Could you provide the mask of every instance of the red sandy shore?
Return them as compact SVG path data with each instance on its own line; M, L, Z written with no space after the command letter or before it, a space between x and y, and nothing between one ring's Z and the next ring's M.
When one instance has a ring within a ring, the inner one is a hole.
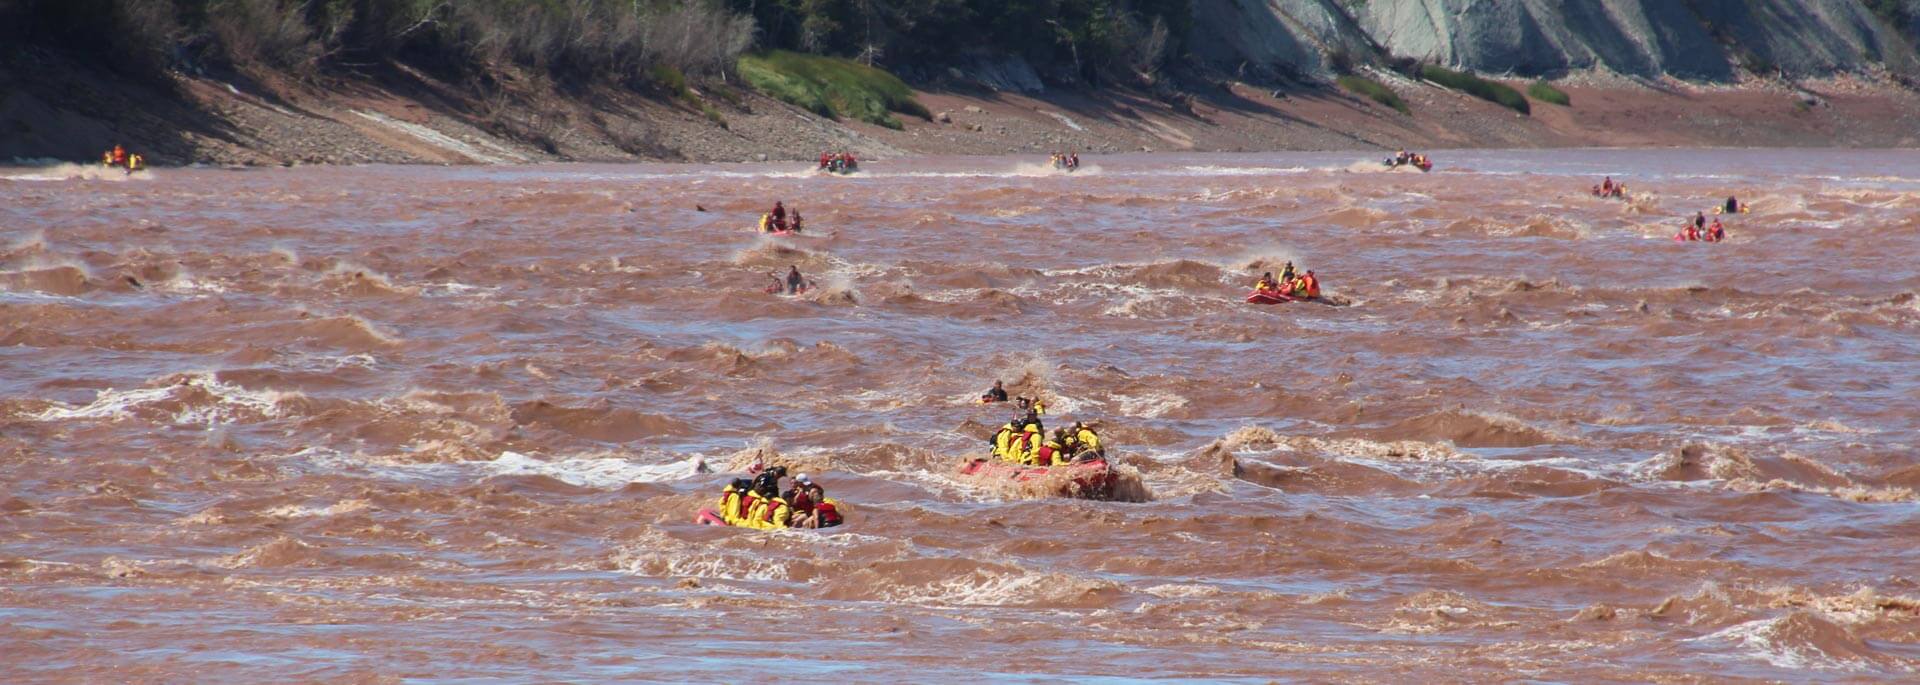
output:
M381 79L325 84L233 84L209 79L180 77L174 95L124 85L101 73L55 62L0 73L0 126L13 133L0 140L0 158L90 159L111 142L125 141L160 164L469 163L572 161L810 159L823 149L851 149L869 158L918 154L1042 154L1055 150L1102 152L1577 147L1745 146L1750 147L1920 147L1920 95L1890 84L1852 77L1804 83L1752 82L1734 87L1592 78L1562 81L1572 107L1533 102L1531 117L1436 85L1376 73L1411 106L1411 116L1334 88L1279 93L1233 81L1202 88L1189 107L1178 108L1130 91L1066 92L1031 95L988 91L920 93L934 120L903 117L905 130L823 118L755 94L705 98L722 122L687 104L620 92L564 97L533 84L510 84L516 97L482 101L422 75L402 72Z

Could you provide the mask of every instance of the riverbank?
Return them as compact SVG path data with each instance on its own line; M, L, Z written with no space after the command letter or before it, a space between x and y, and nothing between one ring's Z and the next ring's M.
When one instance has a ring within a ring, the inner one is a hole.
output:
M1530 116L1447 88L1384 71L1372 74L1408 104L1407 114L1334 87L1279 91L1235 81L1192 86L1192 98L1171 102L1127 90L1018 93L962 86L916 93L933 118L903 117L900 131L850 120L833 120L724 82L671 99L611 88L564 92L545 83L508 82L488 99L406 68L321 84L228 81L175 73L171 90L139 85L50 54L22 53L1 67L0 158L84 161L118 141L162 164L268 165L387 163L474 164L574 161L746 161L811 158L824 149L850 149L868 158L921 154L1037 154L1069 149L1094 154L1123 152L1566 147L1920 147L1920 95L1886 81L1851 76L1804 82L1756 81L1726 86L1581 75L1557 83L1572 98L1570 108L1534 100Z

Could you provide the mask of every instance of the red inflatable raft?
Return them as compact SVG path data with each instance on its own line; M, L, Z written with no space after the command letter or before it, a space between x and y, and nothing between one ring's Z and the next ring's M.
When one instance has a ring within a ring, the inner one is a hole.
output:
M1064 483L1058 495L1091 499L1106 499L1112 496L1115 478L1110 465L1104 458L1094 458L1055 467L1024 466L993 459L973 459L961 465L959 471L961 475L986 480L1005 480L1017 482L1027 482L1046 477L1058 470L1071 474L1071 480Z
M1245 300L1248 303L1269 305L1295 301L1295 298L1281 294L1275 291L1268 291L1256 290L1249 294Z

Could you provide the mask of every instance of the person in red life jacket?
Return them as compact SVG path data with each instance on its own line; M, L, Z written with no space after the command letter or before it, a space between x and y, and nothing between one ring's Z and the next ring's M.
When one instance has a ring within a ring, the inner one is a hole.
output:
M1684 225L1683 230L1680 234L1676 236L1676 240L1685 241L1695 241L1699 240L1699 230L1694 223L1690 222Z
M1720 219L1715 218L1703 238L1708 242L1719 242L1725 239L1725 229Z
M1308 270L1300 279L1301 287L1296 288L1296 296L1312 299L1320 297L1320 283L1312 270Z
M792 527L808 527L807 522L813 514L814 501L811 497L810 489L814 485L807 473L800 473L793 480L794 486L784 495L792 511Z
M837 507L837 501L825 496L823 488L816 484L808 488L809 499L813 504L813 513L807 521L807 528L828 528L840 526L844 521Z
M786 227L786 210L782 202L777 200L775 204L769 213L772 218L772 227L776 230L784 230Z
M1068 453L1068 439L1065 428L1056 428L1049 439L1042 443L1033 460L1033 465L1040 466L1055 466L1071 463L1072 455Z
M123 167L127 165L128 158L128 154L122 145L116 144L113 148L111 156L111 165Z
M818 159L818 168L822 169L826 169L831 165L832 159L832 153L823 150Z

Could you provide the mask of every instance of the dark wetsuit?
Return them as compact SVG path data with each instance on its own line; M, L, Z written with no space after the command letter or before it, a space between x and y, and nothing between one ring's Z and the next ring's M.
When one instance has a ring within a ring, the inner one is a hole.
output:
M768 498L779 496L778 482L785 472L774 469L766 469L757 474L753 479L752 490Z
M1008 393L1002 388L997 387L991 389L985 394L985 398L993 402L1004 402L1008 401Z
M797 294L804 282L803 277L796 271L790 271L786 279L787 291L788 294Z

